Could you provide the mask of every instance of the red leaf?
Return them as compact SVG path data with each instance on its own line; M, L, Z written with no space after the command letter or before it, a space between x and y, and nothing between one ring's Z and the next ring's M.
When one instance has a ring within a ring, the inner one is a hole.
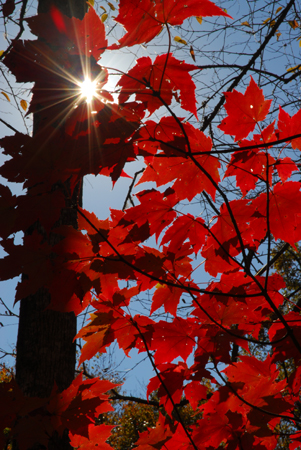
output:
M207 397L207 389L204 385L197 381L193 381L186 385L184 389L185 395L190 404L195 411L200 401L206 399Z
M301 109L294 115L292 117L279 106L278 125L278 138L281 139L287 138L301 133ZM301 137L291 140L291 144L293 149L297 149L301 150Z
M168 247L168 251L175 253L180 249L183 243L188 239L193 248L195 255L201 249L205 242L205 238L207 234L207 229L204 224L205 224L204 220L200 218L196 218L189 214L178 217L168 229L165 233L160 245L163 245L170 241L170 243Z
M75 18L70 18L64 15L53 5L50 14L39 14L28 19L27 20L32 33L43 39L53 45L57 45L60 49L65 47L72 54L84 55L88 57L93 56L97 61L107 46L107 41L105 37L105 27L100 18L91 6L82 20Z
M152 304L151 308L150 313L151 314L164 305L165 313L169 312L171 314L175 317L176 316L177 308L181 296L183 292L183 289L178 288L166 285L162 285L158 284L152 299Z
M278 183L275 185L273 191L269 193L269 214L270 230L276 240L280 239L291 244L293 247L301 238L301 226L300 219L298 219L301 209L301 200L300 183L291 181L284 184ZM253 206L255 207L262 217L266 218L267 198L266 194L260 194L253 202ZM266 231L266 224L265 220L259 218L258 220L261 224L262 229Z
M92 424L88 426L88 438L81 435L69 433L70 442L71 446L77 449L88 450L110 450L113 448L105 442L111 435L111 431L116 425L96 425Z
M176 214L173 208L178 202L176 195L172 189L167 189L164 194L154 189L143 191L136 195L140 201L140 205L134 207L126 210L125 220L136 223L139 226L143 225L146 221L149 225L150 231L151 234L155 234L157 239L163 229L171 223L176 216Z
M154 332L150 350L156 350L155 358L156 364L160 364L164 362L172 362L176 357L181 357L185 362L195 346L194 331L194 320L190 319L185 320L177 316L172 323L161 321L153 325Z
M273 166L275 160L269 153L268 155L264 152L259 151L262 145L274 140L275 142L276 138L274 131L274 124L270 124L265 129L261 131L261 134L254 134L252 141L244 140L238 145L241 147L258 146L258 148L242 151L244 150L237 151L232 154L230 163L227 168L224 177L235 175L236 179L236 184L241 190L244 197L248 191L255 188L257 181L262 180L266 181L268 175L270 185L272 184ZM269 166L267 171L267 161Z
M293 171L297 171L299 170L295 163L291 158L287 157L280 159L277 160L275 165L278 172L278 174L283 184L290 177Z
M217 185L220 179L218 170L220 166L219 160L215 157L208 155L203 155L199 156L195 156L193 160L184 157L164 158L154 158L144 172L138 184L148 181L155 181L158 187L177 179L172 186L180 200L187 199L190 201L197 195L205 190L214 199ZM203 142L206 151L210 151L211 145L211 139L202 134L201 146Z
M127 32L120 40L118 45L115 44L109 48L113 49L125 46L130 46L141 43L146 43L153 39L161 30L163 25L166 23L173 25L181 25L186 18L193 16L226 16L231 18L227 13L208 0L186 0L184 4L176 0L120 0L119 14L115 20L124 26Z
M149 397L150 393L158 389L157 395L159 396L160 400L160 404L164 405L166 411L170 416L174 408L173 403L176 404L180 402L182 396L183 390L183 386L184 380L189 377L190 373L185 363L180 362L179 364L162 364L157 367L159 368L161 381L158 376L151 378L147 390L147 397ZM172 398L173 402L169 399ZM168 394L166 390L166 389L168 389Z
M180 93L180 100L182 108L192 113L197 117L196 103L195 98L195 85L189 73L190 71L198 69L193 65L187 64L183 61L179 61L170 54L157 56L153 64L149 57L145 57L138 59L135 67L126 74L122 76L118 83L121 88L119 99L119 103L125 103L132 94L135 94L137 101L145 102L150 113L151 114L165 103L170 106L175 91ZM154 92L158 93L160 97L154 95Z
M265 100L261 89L257 85L251 76L250 83L244 95L236 90L232 92L225 92L224 94L226 98L225 108L228 114L227 118L223 120L221 124L218 127L227 134L234 135L236 141L241 139L247 137L249 133L253 131L257 123L265 119L270 109L271 100Z
M169 419L161 414L159 411L159 418L156 424L156 427L147 430L139 434L139 438L135 445L137 445L137 450L149 450L154 449L164 448L165 444L172 436L174 431L170 427Z
M265 231L260 224L255 228L253 225L254 220L255 206L249 203L249 200L240 199L229 202L229 210L225 204L221 205L220 214L217 218L217 222L210 228L206 243L201 254L206 258L205 268L211 275L216 276L218 272L223 272L231 270L238 269L238 266L233 258L241 252L241 244L238 238L236 227L238 229L243 243L245 247L255 249L259 246L260 240L265 235ZM236 225L232 222L230 211L235 219ZM246 225L253 223L247 227Z

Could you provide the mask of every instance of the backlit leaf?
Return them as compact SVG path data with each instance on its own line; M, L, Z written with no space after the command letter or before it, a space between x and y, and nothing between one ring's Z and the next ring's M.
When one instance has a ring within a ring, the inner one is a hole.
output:
M23 110L26 111L27 109L27 102L26 101L22 99L20 102L20 104Z
M10 103L10 99L8 95L8 94L3 91L1 91L1 93Z
M187 42L185 40L178 36L176 36L174 37L174 41L175 41L184 45L187 45Z

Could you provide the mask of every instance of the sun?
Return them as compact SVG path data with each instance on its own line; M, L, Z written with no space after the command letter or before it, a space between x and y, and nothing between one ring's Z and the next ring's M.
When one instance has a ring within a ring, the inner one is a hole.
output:
M80 89L81 97L86 99L87 104L88 103L91 103L92 99L97 96L97 84L96 80L93 80L93 81L89 78L87 77L80 85Z

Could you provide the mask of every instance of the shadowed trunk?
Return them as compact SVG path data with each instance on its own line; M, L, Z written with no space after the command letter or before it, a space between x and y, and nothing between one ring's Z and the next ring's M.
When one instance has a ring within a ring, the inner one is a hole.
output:
M21 301L17 346L16 371L16 379L24 394L29 396L48 397L52 390L55 382L60 391L66 389L74 379L74 375L76 356L76 349L73 340L76 333L76 318L74 313L63 313L46 309L50 301L50 296L47 289L42 288L37 293L26 298ZM62 13L70 17L83 18L87 8L86 0L39 0L38 12L48 13L52 5L56 6ZM62 212L59 225L71 225L77 228L77 215L75 210L70 207L70 200L66 199L66 207ZM55 434L49 441L49 450L71 450L70 446L67 432L61 439ZM43 231L37 222L27 231L30 235L36 228L43 236ZM73 200L81 204L82 195L80 187ZM61 238L53 233L51 237L51 244L58 242ZM37 112L34 118L34 132L36 132L39 119ZM33 450L45 448L37 443Z

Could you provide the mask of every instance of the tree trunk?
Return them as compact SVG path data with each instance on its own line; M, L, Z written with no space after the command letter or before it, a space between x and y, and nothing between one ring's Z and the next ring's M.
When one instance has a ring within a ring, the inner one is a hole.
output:
M61 392L70 385L74 378L76 355L76 348L73 340L76 333L76 318L74 313L63 313L46 309L50 301L49 291L43 288L35 294L21 300L19 324L17 343L16 374L16 380L25 395L43 397L49 397L55 382ZM56 6L62 13L71 17L83 18L87 8L86 0L39 0L38 12L48 13L52 4ZM61 215L60 224L77 227L77 212L69 206L66 198L66 206ZM67 433L62 439L55 435L49 441L49 449L71 450ZM54 234L51 237L52 244L59 241L59 237ZM34 117L34 133L37 129L38 117ZM34 228L39 228L39 224L34 224L28 232L30 234ZM81 191L76 200L81 204ZM43 448L37 443L36 449Z
M38 13L48 13L52 5L56 6L63 14L69 17L75 17L82 20L87 10L87 1L83 0L39 0L38 9Z

